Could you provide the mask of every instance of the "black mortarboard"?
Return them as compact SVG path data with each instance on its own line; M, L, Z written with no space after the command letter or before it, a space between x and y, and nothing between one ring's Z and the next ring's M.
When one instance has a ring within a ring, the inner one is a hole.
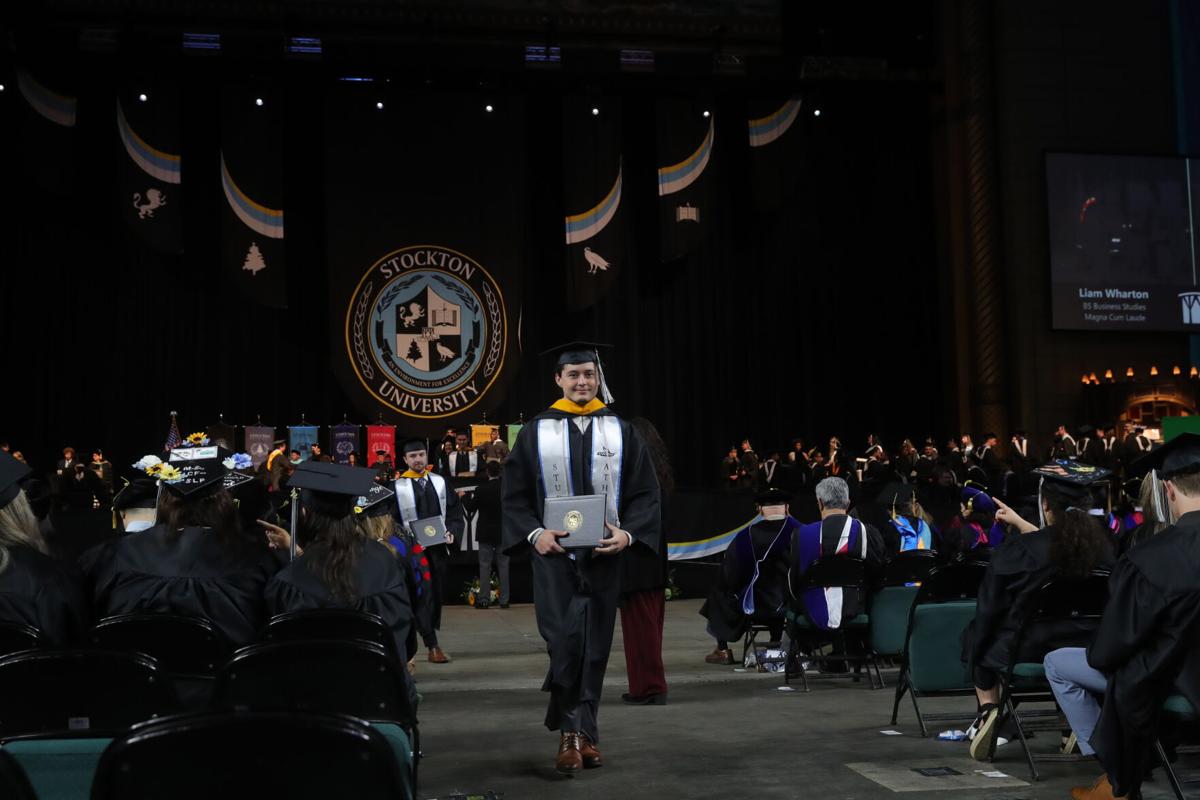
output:
M612 344L584 341L573 341L543 350L539 355L544 356L555 356L555 369L570 364L579 364L591 362L596 364L599 381L599 391L600 399L607 404L613 402L613 398L605 380L603 367L599 353L601 349L611 349Z
M168 458L171 462L218 459L223 460L231 456L231 452L227 449L215 444L205 446L189 447L179 447L172 449Z
M22 479L29 475L31 470L25 463L16 459L7 452L0 451L0 508L4 508L14 500L20 491Z
M405 454L418 451L428 451L428 446L425 440L420 438L409 438L402 443L401 452Z
M286 446L287 441L283 439L277 439L273 441L273 447L277 448L281 446Z
M1033 470L1043 481L1038 493L1048 492L1057 495L1073 504L1077 503L1091 508L1103 506L1103 492L1093 492L1093 488L1105 490L1112 470L1061 459Z
M884 505L892 507L910 505L914 497L914 491L911 485L898 482L890 482L878 493L878 501Z
M328 462L313 462L309 461L297 466L289 481L289 487L305 490L300 497L302 506L316 513L336 519L340 519L352 513L357 498L370 494L377 471L367 468L346 466Z
M1152 469L1156 471L1160 480L1169 480L1174 477L1200 472L1200 434L1189 432L1182 432L1158 448L1142 456L1132 463L1131 468L1139 473Z
M186 499L197 499L219 491L225 487L225 479L229 471L220 458L207 458L209 459L185 460L171 462L166 466L178 470L181 476L175 480L160 477L166 489L177 495Z
M393 509L392 501L395 496L394 491L387 486L376 482L372 484L370 491L365 495L357 498L356 505L365 516L372 517L390 515Z
M771 488L756 494L755 499L756 504L760 506L785 505L790 504L791 498L789 494L777 488Z
M112 505L113 511L120 511L131 508L154 508L157 504L159 489L157 482L150 478L139 477L128 483L113 497Z

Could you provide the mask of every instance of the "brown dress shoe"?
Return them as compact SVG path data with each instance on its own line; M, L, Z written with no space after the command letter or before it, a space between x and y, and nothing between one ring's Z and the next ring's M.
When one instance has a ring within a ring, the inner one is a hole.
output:
M705 657L705 661L710 664L731 665L734 663L732 652L730 649L716 649Z
M582 768L583 762L581 751L581 735L577 732L563 732L561 735L559 749L555 764L556 771L565 775L574 775Z
M451 660L440 647L436 646L428 649L428 662L436 664L442 664L449 663Z
M1073 787L1070 793L1075 800L1124 800L1125 796L1115 796L1111 785L1106 774L1102 774L1091 787Z
M591 741L586 734L580 734L580 750L583 768L588 769L602 767L604 764L602 755Z

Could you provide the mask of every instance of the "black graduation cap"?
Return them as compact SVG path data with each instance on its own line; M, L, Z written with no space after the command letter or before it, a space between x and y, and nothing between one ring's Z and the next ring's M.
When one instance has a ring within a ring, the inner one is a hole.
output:
M1178 435L1158 448L1138 458L1131 466L1134 471L1142 472L1154 469L1161 480L1169 480L1174 477L1200 472L1200 434L1185 432Z
M394 491L387 486L377 483L373 483L370 491L365 495L357 498L356 505L364 516L371 517L390 515L394 507L392 502L395 496Z
M908 484L897 482L890 482L879 493L877 497L880 503L890 507L905 506L910 504L914 498L914 490L912 486Z
M428 447L427 442L423 439L414 437L405 440L401 445L400 452L404 454L420 451L427 451Z
M229 458L232 454L227 448L214 444L192 447L178 447L171 450L168 460L172 463L184 461L209 460L213 459L222 460Z
M160 479L167 490L184 499L197 499L217 492L225 487L225 480L229 471L221 458L206 458L208 459L184 460L167 463L167 467L177 470L180 474L178 478L165 478L160 475Z
M23 462L18 460L7 452L0 451L0 508L4 508L16 498L21 489L21 481L31 473L31 469Z
M1050 463L1034 469L1034 473L1050 481L1067 486L1081 487L1085 488L1108 479L1112 474L1111 470L1064 459L1060 459Z
M131 508L154 508L157 504L159 488L155 480L145 477L139 477L128 483L113 497L112 505L113 511L120 511Z
M786 505L791 503L791 498L789 494L777 488L770 488L756 494L755 499L755 503L760 506Z
M599 381L599 392L600 398L605 404L613 403L613 398L605 380L600 355L601 348L607 350L612 348L612 344L584 341L573 341L552 347L543 351L538 355L545 356L555 356L555 368L571 364L581 364L591 362L596 364Z
M301 497L302 506L316 513L336 519L341 519L352 513L358 497L369 495L373 487L376 471L368 468L353 467L327 462L313 462L309 461L297 466L289 481L289 487L303 490Z

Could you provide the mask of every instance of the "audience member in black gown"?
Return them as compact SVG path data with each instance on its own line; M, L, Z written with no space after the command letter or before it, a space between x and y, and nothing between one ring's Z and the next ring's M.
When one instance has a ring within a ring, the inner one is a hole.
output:
M976 616L964 634L964 659L971 668L980 706L979 715L969 731L971 756L981 760L989 754L991 738L996 736L999 715L999 674L1006 668L1017 629L1028 610L1027 606L1047 579L1055 576L1082 577L1097 569L1110 569L1113 563L1113 539L1099 518L1088 513L1095 504L1088 483L1098 486L1108 479L1106 469L1083 474L1044 475L1040 504L1045 523L1042 527L1019 518L1011 508L996 499L998 522L1015 525L1023 535L1013 537L993 553L979 589ZM1050 649L1086 643L1093 629L1066 620L1063 624L1039 626L1023 645L1022 658L1041 659Z
M141 532L129 534L87 551L80 559L97 617L139 612L169 613L207 618L234 646L253 642L266 620L263 589L281 564L270 551L262 531L243 532L232 495L223 487L227 469L218 458L184 462L188 472L179 480L163 477L157 516L158 523Z
M57 561L45 554L46 548L30 505L20 484L29 474L29 468L5 452L0 452L0 622L29 625L39 630L50 645L72 644L82 637L87 619L87 608L78 577Z

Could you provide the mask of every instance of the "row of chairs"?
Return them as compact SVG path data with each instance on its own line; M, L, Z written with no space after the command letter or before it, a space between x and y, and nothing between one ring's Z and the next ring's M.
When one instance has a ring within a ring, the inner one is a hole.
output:
M370 726L388 742L408 787L406 797L415 791L419 751L419 729L408 691L404 662L397 657L391 632L379 617L354 611L324 610L284 614L270 621L260 642L232 652L207 620L169 615L128 615L100 621L87 636L92 648L23 650L0 658L0 738L6 751L24 761L39 782L57 779L64 758L85 778L113 739L134 734L138 725L177 719L178 713L203 708L222 713L288 712L303 715L346 714ZM0 637L10 648L22 634L34 646L41 643L36 631L9 628ZM208 729L204 714L180 721L186 730Z

